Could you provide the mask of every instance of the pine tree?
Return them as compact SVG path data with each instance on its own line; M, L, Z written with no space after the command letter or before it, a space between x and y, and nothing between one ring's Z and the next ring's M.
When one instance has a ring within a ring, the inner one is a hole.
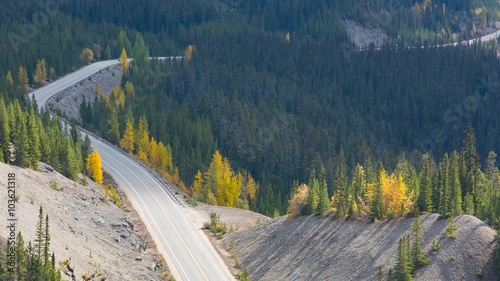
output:
M334 193L335 193L338 216L342 217L346 215L348 210L348 205L349 189L347 176L346 174L345 159L343 150L341 149L337 165L335 172L336 179L334 183Z
M131 48L131 43L125 31L121 30L118 36L118 46L120 51L124 49L127 53L131 53L132 49Z
M33 107L30 107L28 118L28 123L27 134L29 137L28 141L29 143L28 148L27 155L29 155L29 164L34 170L38 170L38 164L41 159L42 154L41 151L40 136L41 134L35 113Z
M449 171L450 175L451 198L451 202L450 207L454 215L458 215L462 214L462 191L460 183L459 174L459 157L458 152L454 151L451 158Z
M11 129L11 135L10 139L15 146L15 163L22 166L28 166L31 160L28 154L29 149L29 145L28 136L26 125L26 118L24 114L18 101L14 99L14 102L10 105L9 110L9 121L11 121L10 127Z
M47 71L45 59L39 59L37 65L36 64L35 78L35 82L36 82L40 85L42 85L47 78Z
M404 237L399 240L398 253L396 264L393 274L394 280L403 281L410 281L414 279L411 274L412 268L411 261L409 256L408 237Z
M331 208L330 201L328 193L328 188L324 172L320 172L319 189L319 201L316 212L319 214L322 214L327 211ZM324 170L324 168L322 165L322 169Z
M65 168L64 166L65 171L65 175L69 177L73 180L75 180L79 171L78 167L79 165L75 154L73 141L69 138L66 142L65 161Z
M131 155L134 150L134 146L135 140L134 133L134 129L132 121L129 118L126 122L126 126L125 131L123 135L123 137L120 141L120 147L126 151Z
M45 232L46 228L45 228L43 212L42 206L40 206L38 219L36 227L35 246L34 246L37 259L42 259L44 255L44 250L46 234Z
M423 165L420 178L420 185L419 192L418 205L420 210L426 212L433 212L432 199L432 161L430 155L426 153L423 157Z
M411 259L415 270L419 268L428 264L429 260L425 258L422 247L423 239L423 234L419 211L417 207L416 210L415 218L412 224L411 231L413 237L411 251Z
M128 74L129 63L128 60L127 53L125 49L126 48L123 48L120 57L120 65L122 70L125 75Z
M145 44L142 36L139 32L135 37L135 41L134 46L132 52L132 56L134 60L133 63L141 67L146 66L149 60L149 53L148 49Z
M307 200L307 214L314 214L318 208L319 196L319 183L315 175L314 169L310 177L308 185L308 191L309 189Z
M13 87L14 84L12 74L10 70L7 73L6 78L6 82L9 87Z
M51 238L49 228L49 219L48 215L46 215L45 220L45 230L44 235L45 233L44 241L43 260L45 265L50 264L49 255L50 257L50 240Z
M118 143L120 139L119 123L118 118L117 111L116 109L112 109L111 112L111 117L109 121L109 128L108 137L111 143Z
M86 169L87 171L95 182L101 185L103 184L103 177L102 162L101 158L97 149L96 149L86 157Z
M439 212L441 216L445 217L449 214L450 208L450 199L451 195L450 180L449 170L450 162L449 164L448 154L446 153L440 166L440 197Z
M21 231L19 231L16 240L16 268L17 280L26 280L27 278L27 254L24 242L24 239L22 235Z
M9 114L6 106L4 102L3 98L0 97L0 137L1 153L2 157L0 160L1 161L5 163L9 163L10 157L10 148L9 150L10 142L10 133Z

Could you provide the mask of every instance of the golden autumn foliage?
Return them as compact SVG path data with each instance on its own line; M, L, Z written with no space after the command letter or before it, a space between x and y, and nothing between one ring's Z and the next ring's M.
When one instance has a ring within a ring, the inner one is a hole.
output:
M407 189L406 185L403 181L402 175L398 177L392 173L390 176L385 175L385 172L382 172L380 178L381 186L382 188L384 212L385 217L397 216L401 216L406 214L409 212L412 205L412 200L411 202L412 195L409 196L407 193Z
M126 151L130 154L133 152L134 148L135 137L134 136L134 128L131 120L127 120L126 125L125 131L121 140L120 141L120 147Z
M413 197L413 191L409 192L407 187L403 180L402 176L396 176L395 174L387 175L385 171L382 171L379 176L379 183L368 184L365 194L365 198L370 202L373 202L377 200L376 195L376 185L379 184L382 192L381 196L382 202L379 203L381 207L381 218L383 219L406 215L409 212L413 205L412 199ZM366 208L364 211L369 212Z
M120 65L122 70L124 74L128 73L129 64L128 59L128 57L125 49L123 46L122 51L120 57Z
M286 220L289 221L293 219L301 214L303 209L307 204L308 192L308 186L305 184L301 184L298 188L296 192L291 198L289 201L289 212L287 217Z
M233 172L228 159L223 157L218 150L213 155L211 164L203 175L200 172L196 174L194 183L191 188L192 194L198 200L206 202L210 204L215 204L223 206L233 206L243 208L248 208L248 200L254 200L258 189L258 185L247 171L242 172L237 174Z
M186 49L184 56L187 61L191 60L192 58L192 54L193 56L194 49L193 44L192 46L191 44L187 46Z
M96 148L94 151L87 156L86 161L86 168L92 179L97 183L101 185L103 184L103 179L102 160Z
M18 78L20 86L24 89L28 87L29 85L29 80L27 72L25 68L21 65L19 68L18 73Z
M123 90L120 85L118 85L112 90L111 95L111 99L114 103L115 107L119 107L123 108L125 104L125 94Z

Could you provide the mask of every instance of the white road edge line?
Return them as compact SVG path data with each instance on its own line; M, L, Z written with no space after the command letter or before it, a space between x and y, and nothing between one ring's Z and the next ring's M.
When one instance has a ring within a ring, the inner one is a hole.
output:
M174 252L169 245L168 241L165 238L160 228L153 219L152 222L154 224L158 231L160 235L166 244L169 250L173 256L176 262L185 276L188 280L189 280L188 276L181 265ZM151 218L153 217L147 206L138 193L133 187L120 172L119 172L111 165L103 160L103 162L116 172L131 188L136 195L144 206L144 207ZM151 219L150 219L147 219L150 220L151 223Z

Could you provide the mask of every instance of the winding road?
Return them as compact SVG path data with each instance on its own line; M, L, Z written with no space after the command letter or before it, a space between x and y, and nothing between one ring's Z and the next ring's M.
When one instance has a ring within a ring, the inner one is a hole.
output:
M146 167L122 151L107 142L89 134L93 148L98 149L103 161L103 168L111 174L130 199L135 209L147 226L150 233L157 244L158 249L165 259L172 273L176 280L189 280L194 281L211 280L216 281L235 280L224 263L203 233L190 222L183 213L183 207L175 202L165 182L159 179ZM46 86L32 92L40 109L45 107L50 97L72 86L105 68L118 64L119 60L109 60L94 63L84 67ZM178 57L167 57L171 59L178 59Z

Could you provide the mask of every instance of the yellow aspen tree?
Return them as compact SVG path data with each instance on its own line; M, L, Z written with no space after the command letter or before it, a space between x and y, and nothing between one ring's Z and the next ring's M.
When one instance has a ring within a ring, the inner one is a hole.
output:
M125 104L125 94L123 90L120 85L117 85L112 91L111 96L111 100L114 101L114 105L117 107L121 107L123 108Z
M287 43L291 42L290 41L290 34L288 31L285 38Z
M13 80L12 75L10 70L9 70L6 76L6 81L8 86L12 87L14 83Z
M148 161L149 149L149 142L150 144L149 135L148 136L147 132L143 131L138 140L137 145L137 152L138 150L137 156L142 160Z
M47 72L46 63L44 59L39 59L37 65L36 64L35 78L35 82L36 80L37 84L42 85L45 80L46 80L47 76Z
M97 183L101 185L103 184L103 179L102 160L96 148L94 151L87 156L86 161L86 168L90 175L93 180Z
M92 50L88 48L85 48L80 55L80 60L81 62L86 64L90 64L94 58L94 54Z
M407 189L406 185L403 181L402 176L397 177L396 175L392 174L388 177L385 173L381 173L380 179L381 183L384 204L384 212L383 210L384 217L392 217L404 215L408 213L412 205L411 198L414 195L410 194L407 194Z
M148 158L152 166L157 169L160 167L160 159L159 154L158 145L154 137L152 137L149 144L148 153Z
M195 199L200 200L206 201L206 195L204 196L201 195L203 184L203 176L200 170L199 172L199 169L195 176L195 179L192 185L191 190L192 195Z
M26 69L21 65L19 68L18 73L18 77L20 86L24 89L26 89L29 85L28 77Z
M173 160L172 153L170 145L165 146L162 142L159 142L158 146L159 160L160 169L164 170L170 173L174 172L173 171Z
M220 174L222 170L222 157L219 151L217 150L213 153L213 157L211 162L207 170L204 175L205 180L204 181L206 186L210 189L215 193L216 189L217 182Z
M193 56L194 49L193 44L192 46L191 44L187 46L186 49L184 56L187 61L191 60L192 58L192 54Z
M128 58L125 48L123 48L121 53L120 60L120 65L124 74L127 74L128 72L129 65Z
M129 119L128 121L127 119L125 131L121 140L120 141L120 147L126 151L130 154L132 154L134 147L135 138L134 135L134 129L132 121Z

